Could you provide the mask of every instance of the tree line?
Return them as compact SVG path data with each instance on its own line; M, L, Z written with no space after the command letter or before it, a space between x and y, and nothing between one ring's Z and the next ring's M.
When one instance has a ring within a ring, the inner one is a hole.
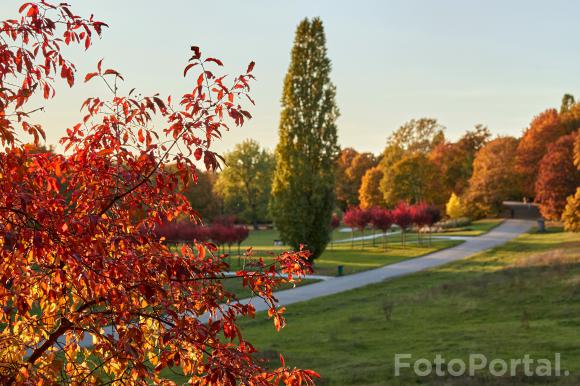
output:
M489 129L482 125L476 125L472 130L468 130L454 142L445 137L445 127L432 118L414 119L405 123L388 137L385 150L379 155L358 151L350 147L340 150L334 162L335 179L334 190L336 201L334 210L343 212L352 207L370 208L375 207L393 208L401 201L412 203L427 202L441 208L450 203L455 208L461 205L460 214L474 218L502 215L502 202L508 200L537 202L545 219L560 220L565 212L567 229L577 229L570 217L577 216L580 156L580 141L578 133L580 126L580 106L571 95L564 95L560 111L550 108L534 117L520 137L506 136L493 137ZM214 184L204 189L211 197L196 196L202 211L213 207L203 206L203 202L222 202L221 213L214 207L215 215L225 213L236 214L250 224L272 222L270 207L272 182L275 169L275 156L251 139L235 146L233 151L226 154L226 169L217 175L209 175L204 179Z

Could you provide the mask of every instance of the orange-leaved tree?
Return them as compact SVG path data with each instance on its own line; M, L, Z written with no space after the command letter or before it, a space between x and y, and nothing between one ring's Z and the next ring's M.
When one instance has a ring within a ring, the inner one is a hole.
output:
M560 137L556 142L549 145L546 153L540 162L539 167L538 175L535 187L537 200L540 205L540 210L543 216L552 220L559 220L567 204L567 198L575 193L578 186L580 186L580 171L575 167L573 159L575 138L579 135L580 131L579 132Z
M100 60L95 71L86 75L85 81L100 79L112 96L88 98L81 106L86 115L60 139L67 155L36 151L24 143L31 134L36 145L44 134L27 106L36 93L47 99L55 95L55 78L62 77L71 87L75 82L76 67L62 55L62 46L81 44L88 49L94 36L100 35L105 23L79 17L65 4L54 5L44 1L22 5L19 18L0 23L0 140L5 147L0 153L0 384L124 384L165 383L164 376L174 370L194 384L260 384L280 381L288 384L312 383L313 371L284 368L268 371L255 357L255 348L245 340L237 324L238 317L254 314L254 307L236 302L236 296L221 285L228 266L212 244L197 243L182 247L178 253L169 250L154 230L159 226L178 217L199 220L185 197L177 191L178 186L196 180L195 160L204 162L208 170L217 168L219 156L210 149L212 143L228 125L241 126L250 115L239 102L248 95L253 63L230 83L213 71L223 63L214 57L204 59L196 46L183 75L198 71L191 91L173 103L170 97L121 95L118 85L124 79L116 70L104 68ZM269 315L278 329L283 325L282 309L277 307L271 288L281 281L294 281L310 269L305 264L308 251L283 253L268 263L258 259L251 271L237 272L246 285L269 304ZM163 122L163 126L155 130L153 122ZM169 163L177 165L177 169L164 167ZM276 270L286 275L278 278Z

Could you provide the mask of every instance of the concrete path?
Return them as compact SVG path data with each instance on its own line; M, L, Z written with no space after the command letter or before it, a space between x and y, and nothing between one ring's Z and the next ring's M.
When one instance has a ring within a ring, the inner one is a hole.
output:
M346 291L400 276L409 274L439 266L468 257L479 252L501 245L527 231L534 225L534 221L520 220L507 220L502 224L481 236L465 238L463 243L455 247L449 248L420 257L362 272L334 278L316 283L282 291L275 292L280 305L285 306L295 303L305 301ZM259 298L247 298L239 301L244 304L252 303L257 312L267 310L267 305Z
M529 230L536 222L524 220L507 220L502 224L481 236L465 238L465 242L460 245L419 257L375 269L340 277L329 277L317 275L309 275L308 278L319 278L320 282L287 290L275 292L280 305L286 306L295 303L305 301L346 291L401 276L435 267L468 257L474 254L500 245ZM267 310L267 305L259 298L247 298L239 301L244 304L252 303L257 312ZM81 346L89 346L93 343L89 334L85 334L85 338L80 342ZM111 327L106 327L105 332L115 334ZM199 318L205 322L208 318L207 314ZM60 344L64 343L63 339L59 339Z

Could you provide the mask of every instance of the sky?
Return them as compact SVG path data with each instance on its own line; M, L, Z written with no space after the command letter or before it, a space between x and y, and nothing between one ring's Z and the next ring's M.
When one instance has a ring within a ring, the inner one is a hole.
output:
M152 0L68 0L76 14L88 16L92 13L110 26L88 51L70 50L70 56L79 69L79 79L95 68L97 60L104 58L105 67L112 67L124 74L126 91L135 87L144 94L158 93L177 97L193 88L194 78L183 79L183 69L190 54L190 45L199 45L204 55L223 59L226 73L242 73L250 61L256 61L254 74L257 78L251 93L257 104L249 109L254 118L241 128L233 128L215 148L224 152L248 137L273 150L276 144L283 79L288 67L296 25L305 17L321 16L326 32L328 53L333 65L331 77L337 88L337 103L341 113L337 124L340 146L378 153L383 150L388 136L404 122L413 118L434 117L447 128L446 135L453 140L478 123L487 125L494 134L519 136L533 117L548 107L558 107L563 93L577 94L580 87L580 47L575 44L580 32L577 16L580 12L580 1L437 0L361 0L357 1L327 0L224 0L218 1ZM62 84L54 100L44 103L46 109L36 117L48 132L47 143L55 144L65 131L80 120L79 106L86 97L105 94L100 86L78 82L72 90ZM15 18L20 1L2 0L0 6L2 18Z

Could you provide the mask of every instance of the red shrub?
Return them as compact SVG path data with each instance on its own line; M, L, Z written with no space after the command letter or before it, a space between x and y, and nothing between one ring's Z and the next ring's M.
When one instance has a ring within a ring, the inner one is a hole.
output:
M243 226L239 226L235 228L236 232L236 243L239 245L245 240L248 238L249 234L249 230L247 227Z
M388 231L391 227L393 223L393 218L389 210L379 207L374 207L370 210L371 218L371 222L374 228L382 230L384 232Z
M370 223L371 217L370 211L365 210L358 207L351 207L346 211L344 216L343 221L348 227L364 230L369 223Z
M332 229L335 229L339 227L340 225L340 217L335 213L333 213L330 224Z
M393 220L402 230L406 230L413 222L413 214L410 206L406 202L401 201L392 211Z

